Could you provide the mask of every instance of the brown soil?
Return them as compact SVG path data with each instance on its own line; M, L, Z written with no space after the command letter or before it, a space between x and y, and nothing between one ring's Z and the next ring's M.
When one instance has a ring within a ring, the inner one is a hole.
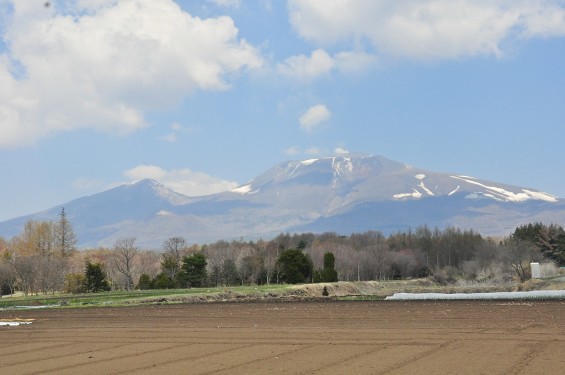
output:
M500 302L456 301L382 302L314 302L224 303L150 306L122 308L71 309L0 312L0 321L15 319L34 319L32 324L15 327L0 326L0 374L33 374L46 373L71 374L305 374L565 374L565 302Z

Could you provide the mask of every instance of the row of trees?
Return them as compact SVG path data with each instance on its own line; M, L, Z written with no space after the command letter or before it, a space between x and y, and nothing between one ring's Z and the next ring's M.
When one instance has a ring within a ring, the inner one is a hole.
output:
M207 263L205 255L200 252L190 255L184 255L180 264L180 268L178 267L178 260L175 266L176 272L171 273L171 260L165 252L162 258L161 265L162 271L153 278L147 274L142 274L139 279L138 289L156 289L179 288L202 287L208 284Z
M471 279L517 278L523 281L529 277L529 261L549 261L565 266L565 232L561 226L536 223L518 227L512 235L503 239L484 238L476 232L451 228L431 230L425 226L385 237L381 232L373 231L347 236L330 233L282 234L269 241L220 241L204 245L189 245L183 237L173 237L164 242L161 251L142 250L136 244L136 238L122 238L117 240L112 248L75 250L76 239L63 209L58 222L53 223L29 221L21 234L8 241L0 239L0 285L4 294L11 292L16 288L27 293L47 293L62 290L73 292L96 291L109 289L160 288L258 284L400 279L431 276L464 277ZM92 280L102 280L98 284Z
M34 292L39 291L45 292L61 290L63 285L69 259L75 253L76 237L64 209L61 210L58 222L44 222L28 221L24 226L22 233L8 242L0 238L0 249L2 256L0 263L0 284L2 293L12 293L16 286L21 290Z
M531 244L545 256L560 265L565 267L565 230L560 226L553 224L548 226L541 223L531 223L517 228L512 237L517 240L521 240Z

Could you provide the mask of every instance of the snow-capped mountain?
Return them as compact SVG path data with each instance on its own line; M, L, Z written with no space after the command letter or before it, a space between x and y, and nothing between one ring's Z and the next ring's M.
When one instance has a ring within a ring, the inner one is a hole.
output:
M252 194L260 192L263 187L278 184L297 185L302 184L323 186L334 192L344 192L348 194L361 192L372 199L385 200L391 199L396 200L419 199L427 197L449 196L459 193L468 193L467 199L489 198L503 202L524 202L530 200L537 200L556 203L558 198L549 194L533 189L529 189L481 180L468 176L430 172L386 159L378 156L368 156L346 157L341 156L299 161L292 161L283 163L248 183L231 191L243 194Z
M487 181L463 175L432 172L393 161L380 156L349 155L280 163L247 183L230 191L202 197L189 197L179 194L152 180L145 180L72 201L46 211L0 223L0 236L9 237L20 232L26 220L55 220L63 205L77 233L81 246L111 246L119 237L134 236L142 247L159 248L166 239L175 236L183 236L190 242L207 242L221 239L270 237L282 232L331 231L345 234L370 230L380 230L387 233L425 224L431 227L457 226L461 228L474 229L486 235L507 235L518 225L534 221L561 223L565 221L565 202L552 195L537 190Z

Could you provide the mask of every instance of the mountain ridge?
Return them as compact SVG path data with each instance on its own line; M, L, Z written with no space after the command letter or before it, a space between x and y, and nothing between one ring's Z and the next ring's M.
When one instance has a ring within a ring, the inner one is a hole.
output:
M291 160L277 164L248 182L228 191L199 197L189 197L173 191L156 181L148 179L118 186L100 193L82 197L40 212L0 223L0 235L8 237L20 233L26 220L55 220L63 205L76 231L80 247L111 246L116 239L123 237L136 237L140 246L158 249L166 239L175 236L183 236L190 242L208 242L225 239L272 237L282 232L328 231L346 234L371 230L379 230L388 233L424 225L441 227L456 226L466 229L474 229L486 235L506 235L518 225L534 221L565 222L565 201L552 195L538 190L489 181L458 174L433 172L391 160L381 156L351 154L304 160Z

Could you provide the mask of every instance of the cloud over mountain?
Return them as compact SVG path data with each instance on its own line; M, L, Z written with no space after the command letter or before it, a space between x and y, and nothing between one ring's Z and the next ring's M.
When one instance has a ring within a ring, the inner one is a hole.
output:
M327 107L323 104L319 104L311 107L299 118L299 122L302 129L309 132L312 131L322 123L329 120L331 117L331 113Z
M238 182L223 180L209 175L205 173L193 171L187 168L168 170L162 168L154 165L139 165L124 172L124 176L132 181L137 181L147 179L157 180L164 185L175 191L188 196L200 196L212 194L232 189L238 186Z

